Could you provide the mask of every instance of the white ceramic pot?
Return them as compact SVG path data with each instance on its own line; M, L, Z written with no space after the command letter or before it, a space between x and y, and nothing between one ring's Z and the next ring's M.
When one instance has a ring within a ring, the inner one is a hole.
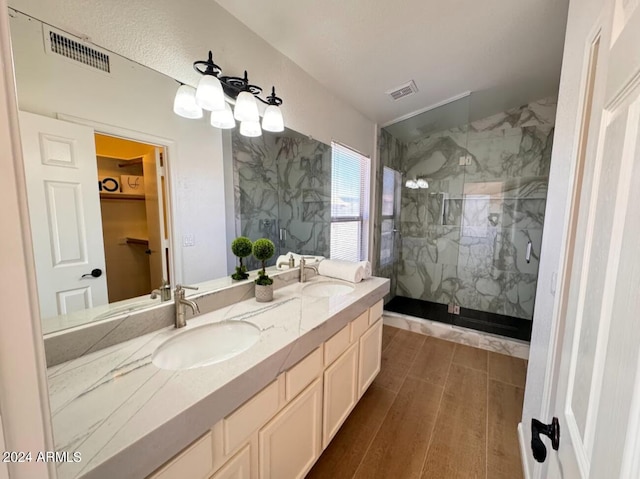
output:
M257 302L269 302L273 300L273 284L269 285L261 285L255 284L255 297Z

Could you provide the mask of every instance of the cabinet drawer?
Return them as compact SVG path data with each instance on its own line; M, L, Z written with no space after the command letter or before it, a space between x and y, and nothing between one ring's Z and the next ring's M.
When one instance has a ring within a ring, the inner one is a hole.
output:
M332 363L346 350L350 343L350 326L346 325L343 329L330 338L324 345L324 365L327 366Z
M319 347L285 373L285 397L287 402L296 396L309 384L316 378L322 374L323 370L323 348Z
M372 306L369 310L369 325L373 325L378 319L382 317L383 311L384 302L385 301L381 300L379 302Z
M185 450L155 473L148 477L148 479L182 479L187 478L199 479L207 477L211 470L213 461L212 452L212 440L211 433L207 433L206 435L197 440Z
M223 419L223 454L225 457L230 454L247 440L251 434L263 425L277 413L279 406L279 396L278 381L274 381L230 415Z
M351 322L351 342L356 342L369 327L369 310L367 310Z

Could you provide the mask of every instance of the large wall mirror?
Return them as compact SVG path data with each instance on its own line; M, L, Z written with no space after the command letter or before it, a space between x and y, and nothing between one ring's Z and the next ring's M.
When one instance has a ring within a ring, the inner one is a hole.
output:
M331 161L331 146L290 130L249 140L234 132L214 130L206 118L194 122L173 114L172 105L178 83L172 78L94 45L84 45L80 38L10 8L11 29L29 205L43 332L49 334L161 305L161 294L151 294L165 284L199 284L202 291L216 286L235 266L228 250L231 238L243 234L253 239L268 237L276 243L278 255L292 251L329 256Z

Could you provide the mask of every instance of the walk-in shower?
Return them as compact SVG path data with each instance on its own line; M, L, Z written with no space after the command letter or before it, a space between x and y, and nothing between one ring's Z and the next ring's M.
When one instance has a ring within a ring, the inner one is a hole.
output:
M547 98L502 111L472 94L456 101L386 127L380 133L379 204L381 215L376 224L379 246L378 275L391 278L392 286L388 310L526 340L530 339L546 198L556 104L555 99Z

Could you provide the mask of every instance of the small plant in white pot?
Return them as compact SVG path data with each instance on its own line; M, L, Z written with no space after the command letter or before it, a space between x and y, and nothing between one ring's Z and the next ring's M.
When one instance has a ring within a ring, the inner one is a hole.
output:
M268 302L273 300L273 281L266 273L266 262L275 254L275 246L273 242L266 238L257 239L253 244L253 256L258 260L262 262L262 269L258 273L258 277L255 281L255 297L258 302Z
M243 263L243 259L251 254L253 245L250 239L244 236L240 236L233 240L231 246L232 253L239 259L239 266L236 266L236 271L230 276L235 280L246 280L249 276L246 267Z

